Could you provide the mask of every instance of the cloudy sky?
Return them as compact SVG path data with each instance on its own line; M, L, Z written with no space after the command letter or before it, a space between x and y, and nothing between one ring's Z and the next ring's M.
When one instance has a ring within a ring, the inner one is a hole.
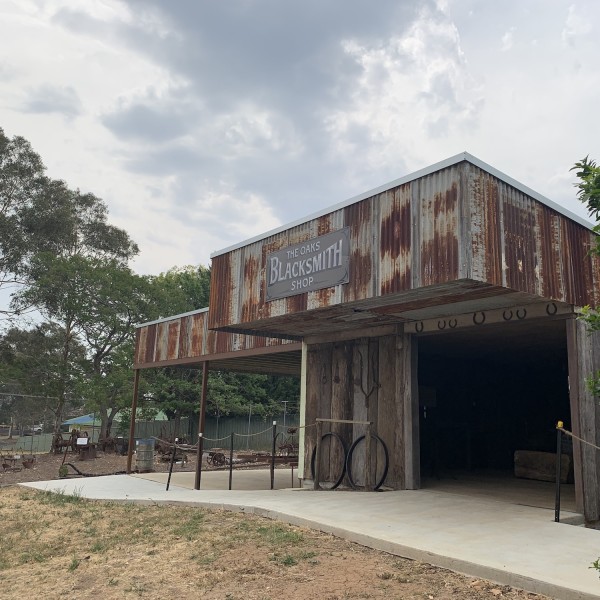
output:
M158 273L176 265L208 263L210 253L353 196L465 150L580 215L586 213L575 199L570 165L587 154L600 160L600 3L596 0L302 0L0 0L0 125L9 136L24 135L43 158L50 175L105 199L114 223L127 229L142 249L134 267L141 273Z

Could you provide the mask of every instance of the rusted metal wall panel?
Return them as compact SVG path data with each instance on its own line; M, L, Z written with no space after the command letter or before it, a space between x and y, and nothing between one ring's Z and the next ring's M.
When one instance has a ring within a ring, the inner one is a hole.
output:
M241 312L242 321L249 322L260 318L259 311L260 303L255 300L261 297L265 272L265 266L262 260L262 244L258 243L254 243L241 249L240 253L241 257L242 281L239 289Z
M468 168L467 183L470 212L470 239L472 250L471 277L476 280L489 282L495 285L503 285L503 265L501 234L502 226L500 218L498 187L496 179L483 171L473 168Z
M168 359L167 351L168 345L168 322L162 322L157 324L157 329L155 349L154 358L155 361L162 361Z
M271 237L213 258L210 328L246 323L354 302L424 286L452 281L463 275L461 265L464 259L459 248L459 234L463 227L461 223L461 169L458 165L366 199L307 222ZM265 303L265 272L268 253L340 229L350 227L351 265L350 282L344 285L323 289ZM221 297L214 291L222 287L229 291Z
M470 278L549 299L561 301L578 306L598 304L600 260L588 253L596 235L590 230L477 167L468 164L468 183L471 220L470 221L473 257Z
M588 229L481 168L465 161L400 185L225 254L213 258L210 329L254 323L263 330L265 321L303 313L303 326L310 328L311 319L317 319L319 309L338 307L329 316L350 322L354 315L340 312L344 304L357 302L356 321L360 320L361 302L381 299L382 304L392 304L394 294L465 280L472 280L529 294L579 305L583 302L593 304L598 293L598 265L586 253L593 235ZM350 227L350 283L265 303L265 278L267 257L270 252L343 228Z
M191 330L193 322L191 316L186 316L181 318L180 323L180 327L178 343L178 349L177 358L181 358L186 357L189 352L191 340Z
M536 294L540 288L537 276L538 257L536 253L536 237L540 232L536 228L535 201L512 187L507 185L502 182L498 182L503 213L504 237L504 248L506 279L506 286L510 288Z
M227 253L214 258L211 265L211 283L209 304L212 308L209 315L209 328L229 322L232 315L232 307L235 285L235 294L239 293L233 274L231 262L233 253Z
M199 313L201 314L192 315L191 317L193 321L191 335L191 346L187 356L200 356L205 353L206 343L206 328L208 316L207 313Z
M379 260L374 259L378 269L379 290L377 295L383 295L410 290L412 286L412 227L411 204L411 186L407 184L380 195L378 201L380 214L379 219Z
M459 278L459 189L460 177L458 168L454 167L435 173L416 181L412 185L418 185L420 217L419 224L419 238L412 243L420 242L420 279L417 288L455 280Z
M565 272L566 293L571 298L573 303L581 306L592 303L593 270L591 258L588 254L589 244L586 244L586 237L583 229L573 222L564 220L562 224L562 242L563 268Z
M180 341L180 335L181 319L169 323L168 327L167 354L167 359L172 360L178 358L178 353Z
M377 273L373 244L373 229L375 225L375 217L379 208L376 199L369 199L350 205L343 210L344 216L344 223L350 225L350 264L349 283L342 286L342 295L344 303L375 296L375 277Z
M548 209L539 203L536 209L536 216L539 230L541 266L540 270L541 286L541 296L548 298L552 298L555 294L563 298L564 292L563 271L561 267L561 232L559 215L554 211Z
M145 362L154 362L156 338L157 326L158 325L154 324L147 327L146 342L145 346L146 350L145 357Z
M197 358L202 359L212 355L232 353L268 347L283 346L291 342L287 340L276 339L265 337L212 331L208 330L209 311L202 311L197 313L176 317L137 328L135 336L136 345L134 355L134 363L136 367L142 365L146 366L165 361L175 361Z

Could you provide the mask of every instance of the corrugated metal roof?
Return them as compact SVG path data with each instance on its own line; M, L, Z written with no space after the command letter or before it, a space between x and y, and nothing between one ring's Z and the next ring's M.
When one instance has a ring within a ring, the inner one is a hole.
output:
M209 308L207 307L205 308L199 309L192 311L186 312L147 322L142 323L134 326L136 328L145 327L151 325L165 322L166 321L170 321L184 317L195 315L208 312Z

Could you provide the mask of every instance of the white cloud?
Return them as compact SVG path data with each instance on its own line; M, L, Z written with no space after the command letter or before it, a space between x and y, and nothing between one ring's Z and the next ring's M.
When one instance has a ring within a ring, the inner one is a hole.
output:
M564 28L561 35L563 42L567 44L573 44L578 37L584 36L592 32L593 28L591 18L585 11L573 4L569 8Z
M484 3L473 0L381 0L376 11L367 0L308 0L301 5L279 3L213 2L138 0L7 0L0 5L0 121L7 134L26 136L47 163L50 175L105 198L115 223L127 229L142 248L135 267L145 272L161 272L176 264L208 263L209 253L364 191L465 149L552 199L584 214L576 203L568 168L587 153L600 160L594 119L599 100L600 74L596 66L600 43L594 34L600 15L600 3L593 0Z
M513 40L514 35L515 27L511 27L508 31L505 32L501 39L501 51L505 52L510 50L513 47L514 39Z
M483 103L482 90L470 73L461 48L459 34L453 23L443 15L423 9L416 20L405 34L376 44L360 44L352 39L344 41L344 50L361 66L361 73L357 80L350 107L332 112L327 118L327 127L335 141L335 151L348 156L360 155L366 169L392 168L403 158L409 168L423 166L430 160L439 158L439 152L433 148L448 146L440 140L449 140L465 129L475 128ZM355 141L353 135L358 129L364 134Z

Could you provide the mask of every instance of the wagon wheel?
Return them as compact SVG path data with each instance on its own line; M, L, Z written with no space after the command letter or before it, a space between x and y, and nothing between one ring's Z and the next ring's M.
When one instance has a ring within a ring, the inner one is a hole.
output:
M213 466L213 453L208 453L207 460L207 465Z
M296 453L296 448L297 448L292 441L286 441L286 442L282 444L279 446L280 454L284 456L288 456L293 455Z
M220 453L214 453L213 458L213 464L216 466L225 466L226 462L226 459L224 454Z

